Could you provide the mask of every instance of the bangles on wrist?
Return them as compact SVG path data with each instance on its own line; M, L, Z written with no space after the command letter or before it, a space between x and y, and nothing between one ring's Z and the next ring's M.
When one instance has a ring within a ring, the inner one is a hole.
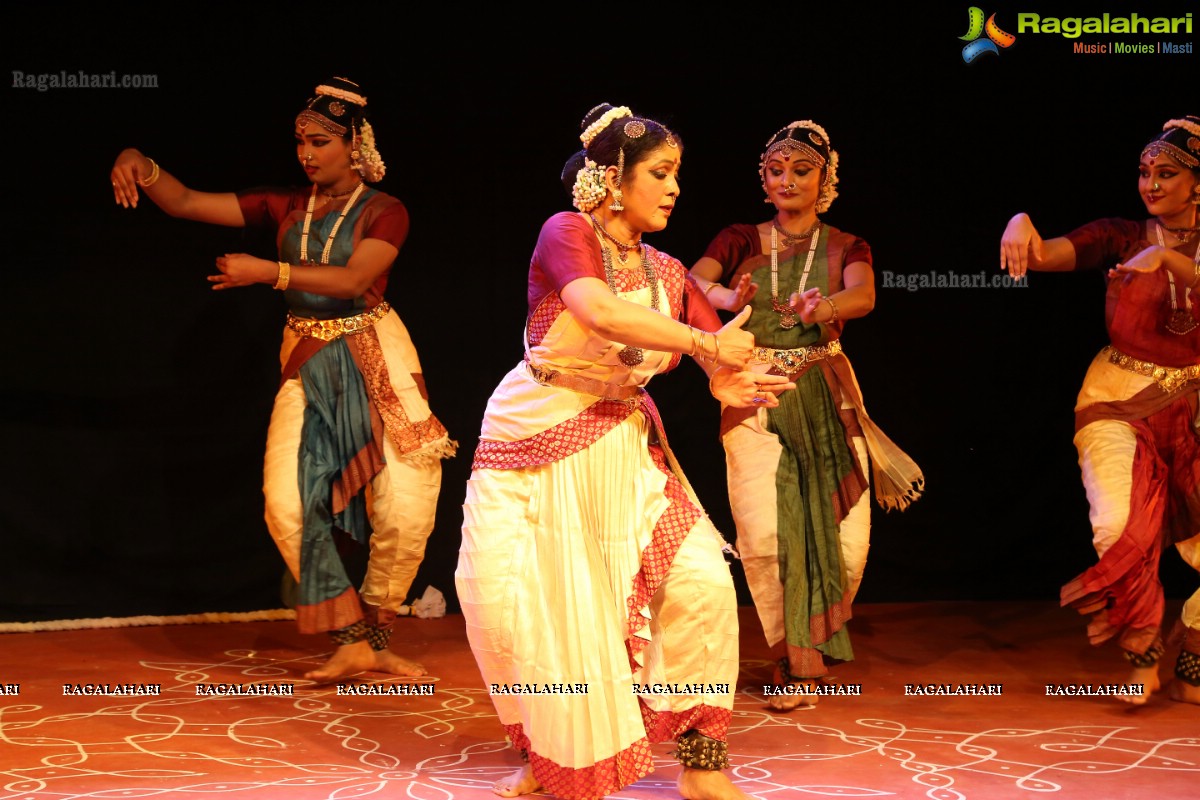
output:
M147 157L152 166L150 175L144 179L138 179L137 183L144 188L148 188L156 183L160 176L160 169L156 161L152 158Z
M277 278L273 288L280 291L286 290L290 281L290 275L291 265L282 261L278 261Z

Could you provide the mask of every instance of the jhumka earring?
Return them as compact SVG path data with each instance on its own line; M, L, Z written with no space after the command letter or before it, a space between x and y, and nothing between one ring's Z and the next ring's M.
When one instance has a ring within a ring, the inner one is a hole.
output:
M615 212L623 211L624 207L622 203L623 197L623 193L620 187L622 182L624 165L623 147L619 152L617 169L618 173L614 182L616 187L613 193L613 200L608 209Z

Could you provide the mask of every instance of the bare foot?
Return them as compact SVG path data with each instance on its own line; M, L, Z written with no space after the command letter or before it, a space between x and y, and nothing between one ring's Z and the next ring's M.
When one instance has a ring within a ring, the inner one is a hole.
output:
M1144 687L1142 694L1138 695L1117 695L1118 699L1132 705L1144 705L1149 699L1151 694L1160 690L1161 686L1158 674L1158 665L1143 668L1134 667L1126 681L1127 685L1140 685Z
M1172 700L1196 704L1200 704L1200 686L1195 686L1184 682L1176 677L1169 685L1169 695Z
M375 671L387 673L405 677L419 677L427 675L428 671L419 663L404 658L387 649L374 652L375 663L374 667Z
M376 655L367 642L363 640L349 644L338 646L331 657L319 668L305 673L304 677L319 684L333 683L374 668L376 664Z
M521 769L513 773L507 778L496 782L492 788L494 793L503 797L514 797L539 791L543 787L533 774L531 765L527 764Z
M736 787L724 772L716 770L703 770L684 767L677 782L677 788L681 796L687 800L750 800L750 796Z
M814 707L818 701L818 696L815 692L820 680L814 680L792 682L781 687L776 684L776 689L783 689L784 693L768 696L767 707L775 711L786 712L793 710L798 707Z

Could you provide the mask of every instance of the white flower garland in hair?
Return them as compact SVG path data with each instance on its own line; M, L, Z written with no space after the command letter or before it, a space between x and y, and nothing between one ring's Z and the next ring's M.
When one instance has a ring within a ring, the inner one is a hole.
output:
M632 116L632 111L627 107L621 106L619 107L611 108L598 119L586 128L580 136L580 140L585 148L589 147L592 140L608 126L613 120L627 116Z
M1200 136L1200 124L1187 119L1171 119L1163 125L1163 130L1166 131L1176 128L1180 128L1196 136Z
M356 104L362 107L366 107L367 101L365 96L350 91L323 84L316 87L316 93L319 95L325 95Z
M386 172L386 166L376 147L373 129L369 122L364 120L361 125L360 132L359 152L360 158L356 167L365 181L376 182L382 179Z
M826 180L822 185L815 208L818 214L823 213L828 210L833 201L838 195L836 185L838 181L837 170L839 159L837 151L831 148L829 152L829 158L827 166Z
M587 213L599 206L603 201L607 193L607 186L605 182L606 167L599 166L594 161L587 159L584 166L577 171L572 193L574 207L583 212Z
M772 143L781 133L797 128L802 128L813 131L823 138L825 146L829 148L829 155L825 165L826 177L821 187L815 207L815 211L819 214L826 212L838 194L836 187L838 180L837 170L839 161L838 153L831 147L831 140L824 128L811 120L800 120L791 123L775 132L767 141L765 150L759 164L759 178L765 193L766 189L764 172L768 155L771 151Z

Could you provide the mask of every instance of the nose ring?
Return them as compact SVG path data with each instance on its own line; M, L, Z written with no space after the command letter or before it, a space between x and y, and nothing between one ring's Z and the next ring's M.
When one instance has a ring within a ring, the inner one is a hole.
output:
M795 189L797 185L793 182L784 187L785 192L786 191L791 191Z
M304 161L307 162L311 162L311 161L313 157L312 153L307 153L304 157Z
M1154 182L1152 188L1155 192L1156 191L1160 190L1160 185L1158 182Z

